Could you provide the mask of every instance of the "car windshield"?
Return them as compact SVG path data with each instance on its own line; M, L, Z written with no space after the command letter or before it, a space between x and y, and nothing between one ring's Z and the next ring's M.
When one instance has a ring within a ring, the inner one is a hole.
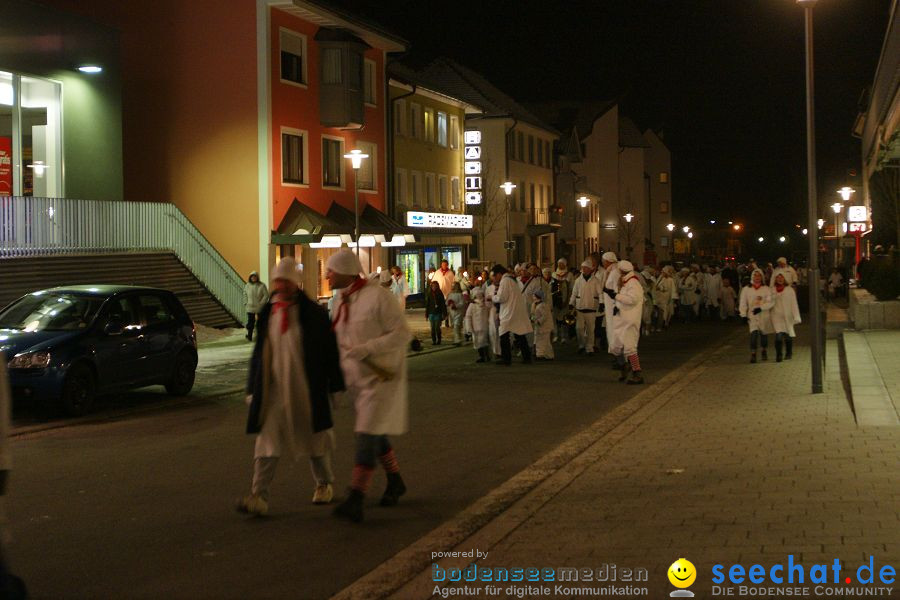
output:
M6 308L0 315L0 329L19 330L28 332L41 331L68 331L84 329L90 325L106 298L94 295L83 295L67 292L37 292L26 296Z

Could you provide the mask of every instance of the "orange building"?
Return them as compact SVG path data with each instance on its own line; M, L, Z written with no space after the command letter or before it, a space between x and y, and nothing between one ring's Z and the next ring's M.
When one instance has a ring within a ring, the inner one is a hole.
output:
M305 265L306 289L313 296L327 296L321 265L334 248L309 247L347 244L353 231L355 176L344 154L356 148L369 155L358 172L360 210L363 215L361 253L364 265L380 264L386 254L380 245L391 241L393 222L385 216L387 174L385 61L387 53L405 50L404 40L322 2L305 0L234 0L227 5L209 0L158 0L149 4L112 0L41 0L41 4L86 16L119 32L121 59L124 200L170 202L179 207L236 271L244 275L256 269L266 281L268 269L280 255L294 255Z

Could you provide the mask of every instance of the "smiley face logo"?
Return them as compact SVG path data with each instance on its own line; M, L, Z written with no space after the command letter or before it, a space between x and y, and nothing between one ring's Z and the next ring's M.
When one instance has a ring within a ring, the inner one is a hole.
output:
M667 574L670 582L674 587L681 588L688 588L694 583L697 573L693 564L684 558L680 558L670 566Z

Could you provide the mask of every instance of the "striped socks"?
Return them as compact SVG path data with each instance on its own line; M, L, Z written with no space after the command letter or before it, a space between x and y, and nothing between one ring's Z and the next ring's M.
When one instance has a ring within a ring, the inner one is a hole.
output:
M386 473L399 473L399 465L394 450L390 449L384 454L379 457L379 459Z
M356 464L353 469L351 480L351 488L363 494L367 492L373 476L374 470L373 468L365 465Z
M637 353L627 356L628 361L633 372L640 372L641 370L638 354Z

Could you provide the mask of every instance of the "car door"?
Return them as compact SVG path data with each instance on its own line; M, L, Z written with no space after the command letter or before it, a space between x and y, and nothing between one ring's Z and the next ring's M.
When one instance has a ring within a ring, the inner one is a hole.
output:
M167 381L174 367L175 354L178 349L176 345L178 325L172 310L166 298L162 294L143 293L138 296L143 315L144 329L145 358L152 381L161 383Z
M142 358L144 354L144 336L139 304L135 295L126 295L112 298L107 301L95 342L96 362L99 375L99 386L104 389L125 387L146 379L149 373ZM113 325L117 331L106 331L107 325Z

